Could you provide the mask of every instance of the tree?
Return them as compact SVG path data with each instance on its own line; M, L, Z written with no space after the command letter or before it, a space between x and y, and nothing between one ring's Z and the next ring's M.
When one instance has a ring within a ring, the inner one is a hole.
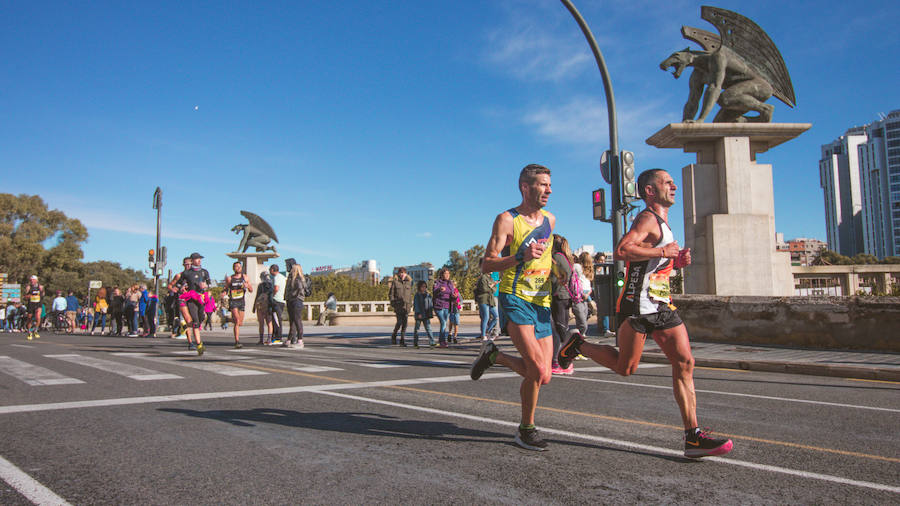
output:
M73 291L80 296L86 295L89 280L101 280L106 287L118 286L122 287L148 281L140 271L122 267L119 263L106 261L83 263L81 245L88 237L87 230L78 219L70 218L58 210L49 210L45 202L39 196L0 194L0 272L6 272L10 283L27 284L31 274L37 275L45 288L47 298L51 299L55 291Z
M73 270L83 257L80 244L88 238L87 230L79 220L69 218L59 210L49 210L46 204L39 196L0 194L0 268L7 272L10 282L27 283L30 274L37 274L42 278L41 273L50 275ZM42 279L45 284L52 279ZM49 250L44 246L50 246Z

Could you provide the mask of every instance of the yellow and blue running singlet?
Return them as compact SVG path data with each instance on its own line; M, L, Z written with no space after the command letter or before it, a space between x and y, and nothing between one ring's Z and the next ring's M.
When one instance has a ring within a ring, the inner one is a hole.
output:
M500 293L511 294L537 306L550 307L551 303L551 285L550 276L552 265L552 250L553 242L551 225L547 212L542 209L543 220L537 227L533 227L514 209L507 210L513 218L513 235L511 243L504 249L502 255L507 256L523 253L533 242L545 242L546 248L541 257L524 262L520 262L515 266L503 271L499 288Z

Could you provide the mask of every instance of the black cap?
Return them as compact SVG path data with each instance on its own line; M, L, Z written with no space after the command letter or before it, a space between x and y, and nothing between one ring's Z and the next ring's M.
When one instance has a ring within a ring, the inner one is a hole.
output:
M200 259L204 258L203 256L196 252L195 252L190 255L191 260L192 259Z

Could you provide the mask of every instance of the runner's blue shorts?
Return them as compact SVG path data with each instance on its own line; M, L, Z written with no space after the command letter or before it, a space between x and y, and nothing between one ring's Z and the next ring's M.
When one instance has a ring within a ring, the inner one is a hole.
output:
M505 328L508 322L511 322L518 325L529 325L534 327L535 338L540 339L548 337L552 335L551 313L549 307L539 306L524 300L514 295L503 293L499 293L499 308L501 328Z

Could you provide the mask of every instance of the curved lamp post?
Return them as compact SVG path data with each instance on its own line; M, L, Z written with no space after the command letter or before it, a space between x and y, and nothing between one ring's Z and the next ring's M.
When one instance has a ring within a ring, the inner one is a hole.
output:
M575 19L584 35L592 51L600 71L604 87L608 112L609 148L609 170L611 190L611 199L612 215L611 220L613 231L613 249L624 234L625 215L627 214L629 206L623 202L622 193L620 153L619 154L616 112L613 89L605 61L593 35L584 19L570 0L560 0ZM610 282L610 301L615 301L617 288L615 281L619 279L619 273L624 273L624 261L614 261ZM609 318L613 319L615 315L611 314Z

